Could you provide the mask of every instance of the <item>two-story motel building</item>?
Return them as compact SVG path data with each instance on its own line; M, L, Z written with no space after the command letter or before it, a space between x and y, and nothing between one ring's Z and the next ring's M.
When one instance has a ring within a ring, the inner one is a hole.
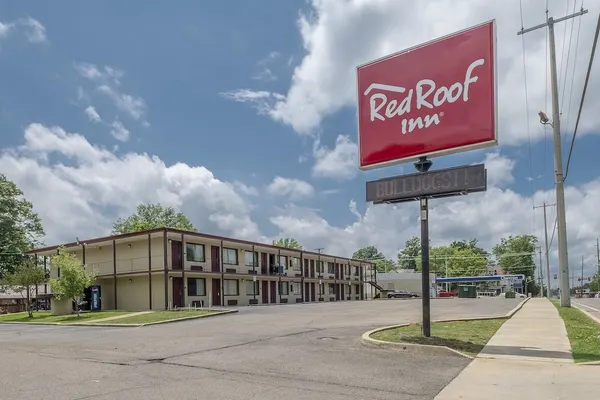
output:
M76 255L87 268L97 273L95 285L100 286L102 310L117 309L135 311L169 309L179 307L243 306L247 305L364 300L369 290L365 287L373 265L367 261L357 260L206 234L165 228L91 239L65 244L66 250ZM50 257L58 251L58 245L34 250L27 253L43 258L45 267L50 268L50 277L60 277L60 270L51 265Z

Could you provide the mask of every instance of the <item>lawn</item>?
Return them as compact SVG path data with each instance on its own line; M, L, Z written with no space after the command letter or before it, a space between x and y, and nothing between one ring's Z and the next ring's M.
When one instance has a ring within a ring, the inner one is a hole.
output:
M559 313L564 322L567 332L569 340L571 345L573 358L576 363L595 361L600 361L600 325L576 308L560 307L559 302L552 300L553 304L557 307Z
M371 337L378 340L393 342L446 346L472 356L477 355L506 320L505 318L497 319L444 322L435 322L431 324L431 338L422 337L421 327L415 324L374 333Z
M172 320L182 318L198 317L216 313L219 311L205 310L190 310L188 311L160 311L144 314L135 315L135 316L121 318L109 321L110 324L131 324L138 325Z
M99 319L123 315L130 313L125 311L108 311L104 312L81 313L79 317L75 314L70 315L56 316L51 315L51 312L33 312L33 318L29 318L27 312L19 313L0 315L0 323L5 322L36 323L64 323L87 322Z

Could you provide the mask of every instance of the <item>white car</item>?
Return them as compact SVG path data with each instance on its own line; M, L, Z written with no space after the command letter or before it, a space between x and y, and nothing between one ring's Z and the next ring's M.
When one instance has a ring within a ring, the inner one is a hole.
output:
M526 298L527 296L525 294L521 293L519 293L515 292L515 298ZM497 297L505 298L506 293L502 293Z

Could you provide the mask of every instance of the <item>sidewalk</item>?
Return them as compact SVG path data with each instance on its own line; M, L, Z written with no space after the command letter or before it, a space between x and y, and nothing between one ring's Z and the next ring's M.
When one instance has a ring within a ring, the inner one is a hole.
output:
M445 388L436 396L434 400L479 400L483 398L490 400L520 399L569 400L580 398L596 398L600 390L600 367L574 365L570 350L570 346L564 324L555 307L546 299L530 299L510 320L506 321L477 357Z

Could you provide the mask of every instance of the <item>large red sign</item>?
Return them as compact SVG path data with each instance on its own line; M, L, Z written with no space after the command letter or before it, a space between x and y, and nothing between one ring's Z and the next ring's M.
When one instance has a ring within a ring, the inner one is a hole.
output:
M433 157L473 149L497 145L495 46L495 20L485 23L372 62L357 68L358 92L358 120L360 168L364 170L396 164L417 159L422 156Z

